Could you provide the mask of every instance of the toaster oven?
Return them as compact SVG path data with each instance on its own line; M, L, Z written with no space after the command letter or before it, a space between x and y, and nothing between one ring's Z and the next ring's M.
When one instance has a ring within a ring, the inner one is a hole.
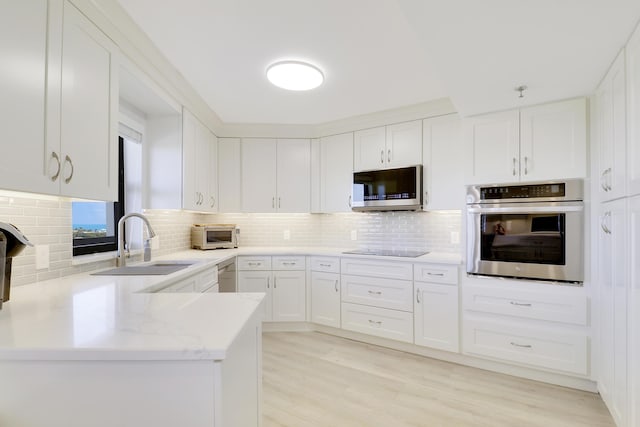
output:
M196 224L191 229L191 238L192 248L206 250L210 249L231 248L238 248L238 242L239 228L234 224Z

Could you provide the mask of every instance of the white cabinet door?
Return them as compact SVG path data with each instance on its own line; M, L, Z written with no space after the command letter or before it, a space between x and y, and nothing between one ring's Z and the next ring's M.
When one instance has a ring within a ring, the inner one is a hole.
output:
M117 83L118 65L118 51L115 44L69 2L64 1L64 22L62 38L62 81L60 105L60 137L61 143L60 158L62 165L60 175L61 195L102 200L116 200L118 187L117 161L118 143L117 125L119 92Z
M464 181L464 162L460 160L463 152L462 123L457 114L423 120L423 197L425 210L454 209L461 209L465 204Z
M583 97L567 101L520 109L520 177L522 181L574 178L586 177L586 101Z
M217 159L218 155L218 139L212 132L207 129L208 134L209 156L209 161L203 174L208 177L208 192L207 207L206 211L212 213L218 212L219 206L218 181Z
M262 321L271 321L273 317L272 304L273 297L272 294L272 275L271 271L238 271L237 275L238 279L238 283L237 286L238 292L256 292L265 293L265 298L263 302L264 315Z
M346 133L320 139L320 211L324 213L345 212L351 212L351 198L353 175L353 144L354 133Z
M216 202L217 188L217 140L214 134L192 114L187 110L183 108L183 150L182 154L183 162L183 209L205 212L217 212Z
M419 282L415 282L414 311L414 344L442 350L455 352L459 351L458 291L457 285L444 285Z
M626 50L626 55L627 101L627 182L626 186L628 195L640 195L640 29L637 29L627 45Z
M341 310L340 289L340 275L337 273L329 273L312 271L311 276L311 321L315 323L338 328L340 327L340 314Z
M598 383L599 390L617 425L626 425L627 415L627 308L628 294L627 290L626 257L627 252L626 247L625 198L616 201L602 204L600 217L601 227L598 240L599 272L598 282L599 288L599 317L600 321L598 330L600 355L600 365Z
M0 185L6 189L54 194L59 192L59 183L50 179L56 172L58 164L52 155L59 156L59 150L45 150L45 96L48 0L33 0L31 1L5 1L0 4L0 125L3 135L1 144L4 155L0 156Z
M422 120L408 122L395 124L386 126L386 150L385 154L387 167L402 167L420 164L422 160Z
M237 213L242 211L241 188L241 144L239 138L218 138L218 170L220 178L218 188L218 208L219 212L232 213Z
M630 290L628 311L629 315L628 323L629 327L628 335L630 339L629 343L630 347L629 356L629 379L630 377L629 389L630 393L629 398L630 418L629 425L634 426L640 425L640 264L636 261L640 259L640 195L629 199L628 212L629 223L628 234L630 237L628 254L626 259L630 266L629 276L628 281L631 287Z
M277 143L275 139L267 139L251 138L242 140L242 212L276 212L276 165L277 167L276 147Z
M198 210L201 200L201 193L198 191L196 174L197 166L197 137L198 129L197 119L189 112L183 108L182 141L182 159L183 183L182 194L183 198L182 203L182 208L192 210Z
M465 179L468 184L484 184L519 181L520 167L519 160L520 156L519 149L519 114L517 110L503 112L490 114L474 117L467 120L465 128L466 151L467 165Z
M385 166L386 162L386 131L385 127L378 127L354 132L354 163L353 167L355 171L373 169L377 169Z
M273 272L273 287L272 291L273 297L272 301L273 307L272 321L304 321L306 318L306 271L291 270L293 271L277 271Z
M598 178L601 200L612 200L625 195L626 175L626 102L625 63L624 51L622 51L615 60L596 92L596 98L599 126L598 131L599 157L598 168L599 176L594 178Z
M308 213L311 209L311 200L310 196L311 188L311 177L310 173L311 157L311 148L309 139L278 139L277 144L277 210L280 212L297 212Z

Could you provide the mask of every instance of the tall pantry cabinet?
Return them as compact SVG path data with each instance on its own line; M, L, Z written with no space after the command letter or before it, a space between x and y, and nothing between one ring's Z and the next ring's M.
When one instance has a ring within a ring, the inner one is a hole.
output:
M597 338L594 370L600 392L617 425L621 427L640 425L640 272L638 265L640 242L640 116L640 29L636 29L629 42L616 58L597 89L595 96L595 125L594 170L593 182L594 214L599 220L592 247L598 260L594 265L594 276L596 298L595 313Z

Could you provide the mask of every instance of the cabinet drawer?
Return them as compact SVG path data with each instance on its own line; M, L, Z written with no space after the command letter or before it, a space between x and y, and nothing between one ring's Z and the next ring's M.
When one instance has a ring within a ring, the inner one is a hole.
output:
M271 256L239 256L237 259L237 270L271 270Z
M466 286L463 292L463 309L497 314L501 314L534 319L568 323L582 325L587 325L588 321L587 299L585 295L576 293L572 294L528 291L492 287Z
M347 302L372 306L412 312L413 310L413 283L410 281L346 275L341 275L341 294L343 302Z
M413 280L413 264L402 262L382 261L378 259L367 259L341 258L341 273L344 274L366 276L370 276L378 278L382 278L406 280Z
M343 303L341 313L343 329L396 340L413 343L413 317L411 313L361 305L357 304Z
M586 335L567 331L563 333L561 329L526 327L510 323L485 320L467 319L464 324L464 338L463 347L466 353L480 355L514 362L518 364L528 365L569 372L583 375L587 375L587 349L588 339Z
M305 258L304 256L273 256L272 259L272 270L305 270L306 267Z
M168 286L158 291L160 293L191 293L200 292L197 289L197 277L195 275Z
M454 265L423 264L414 264L414 280L417 281L435 283L449 284L458 285L458 267Z
M336 257L311 257L311 271L321 271L335 273L340 273L340 259Z

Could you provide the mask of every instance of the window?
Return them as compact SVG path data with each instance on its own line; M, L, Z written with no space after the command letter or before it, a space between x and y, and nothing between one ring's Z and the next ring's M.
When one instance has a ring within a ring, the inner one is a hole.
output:
M120 136L119 141L119 150L118 173L119 180L118 191L118 202L72 202L73 253L74 256L95 253L113 251L117 250L117 224L119 220L125 213L125 147L125 140Z

